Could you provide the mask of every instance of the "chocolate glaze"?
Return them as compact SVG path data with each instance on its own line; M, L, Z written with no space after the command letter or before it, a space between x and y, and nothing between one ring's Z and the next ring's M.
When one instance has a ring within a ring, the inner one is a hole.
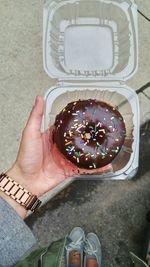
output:
M61 152L65 157L76 165L80 168L91 169L102 167L110 163L117 155L122 147L125 138L126 132L125 124L121 115L114 107L104 102L91 99L86 100L81 100L74 102L69 103L56 117L54 126L53 137L54 141Z

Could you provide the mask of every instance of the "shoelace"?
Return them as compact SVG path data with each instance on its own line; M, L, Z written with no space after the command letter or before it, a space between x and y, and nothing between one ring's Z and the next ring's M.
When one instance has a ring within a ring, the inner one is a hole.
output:
M90 240L87 240L85 241L84 252L90 256L95 256L96 259L99 265L99 262L97 256L97 249L94 250L94 249L90 242L88 241Z
M70 245L69 243L66 247L65 246L66 250L70 251L71 250L77 250L81 249L82 237L80 237L77 241L76 243L72 241L71 243L70 241Z

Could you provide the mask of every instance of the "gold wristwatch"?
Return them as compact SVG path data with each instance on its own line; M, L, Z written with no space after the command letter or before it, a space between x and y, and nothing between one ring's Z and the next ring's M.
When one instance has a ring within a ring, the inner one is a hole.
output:
M13 199L18 203L23 206L26 210L30 210L33 212L40 206L41 202L37 197L36 195L32 195L31 193L18 183L15 181L5 173L1 173L3 174L0 174L0 190L2 191Z

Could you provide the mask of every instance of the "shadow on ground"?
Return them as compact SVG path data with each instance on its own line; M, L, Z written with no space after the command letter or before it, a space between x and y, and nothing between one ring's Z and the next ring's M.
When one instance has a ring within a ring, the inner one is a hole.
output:
M37 237L41 245L46 245L52 241L60 238L70 231L74 226L80 226L84 228L87 233L93 231L98 234L102 244L103 260L103 267L126 267L131 266L129 251L132 251L141 257L143 254L146 230L147 224L146 219L146 215L150 207L150 164L149 160L150 156L150 121L141 127L140 156L140 164L138 172L135 178L131 181L84 181L76 181L66 189L59 194L52 200L43 207L42 207L38 213L34 214L26 220L27 224L31 227L34 233Z

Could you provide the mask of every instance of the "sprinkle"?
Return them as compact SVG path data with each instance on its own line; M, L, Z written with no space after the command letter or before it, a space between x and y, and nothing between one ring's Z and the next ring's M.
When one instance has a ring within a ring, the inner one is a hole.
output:
M114 140L118 142L120 140L117 138Z
M84 146L87 145L88 142L86 142L85 141Z
M65 144L66 145L71 144L73 142L71 141L70 141Z
M77 112L76 110L76 113L80 113L79 109Z
M67 112L70 113L70 110Z
M77 102L74 102L73 105L76 105Z
M110 156L111 157L112 157L111 153Z
M100 126L101 128L102 124L99 122L96 126L96 127Z
M72 157L76 159L76 156L74 156Z
M106 118L103 119L106 120Z
M115 117L111 117L111 120L115 119L113 118Z
M85 158L86 162L88 159L89 158Z
M78 130L82 128L82 124L80 127L78 127L76 131L79 131L77 132L82 133Z
M73 132L69 130L69 136L72 136L73 134Z
M110 150L114 153L117 153L117 150Z
M66 137L66 131L64 134L64 137Z
M89 168L93 168L92 164L91 166L90 164Z
M85 155L86 157L90 155L90 153L89 153Z
M93 162L93 167L96 168L96 164L94 163Z
M67 110L64 108L63 111L64 112Z
M73 116L77 116L79 114L73 113L72 114Z
M77 163L79 163L79 158L77 158Z
M109 127L110 128L112 128L111 124Z
M102 159L106 158L105 157L105 155L102 155Z
M97 152L96 154L99 155L101 153Z
M105 129L100 129L99 132L103 132L105 135ZM112 127L112 126L111 125L111 127Z
M81 113L84 115L85 115L85 112Z
M97 146L100 147L101 145L100 146L99 142L97 142Z
M92 154L91 157L94 157L96 155Z
M106 109L106 112L108 112L108 109Z
M78 122L78 119L75 119L74 122Z

